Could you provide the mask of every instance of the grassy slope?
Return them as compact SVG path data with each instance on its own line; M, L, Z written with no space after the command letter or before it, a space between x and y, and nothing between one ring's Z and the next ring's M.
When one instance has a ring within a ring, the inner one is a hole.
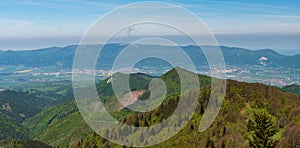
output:
M77 111L77 109L75 101L72 101L72 102L65 104L60 105L53 107L48 108L45 110L44 110L33 117L26 120L22 123L23 125L27 127L36 135L40 133L47 128L52 125L60 121L67 116Z
M75 112L67 116L60 121L55 124L51 125L46 129L42 132L43 133L35 138L36 139L51 145L56 145L65 146L74 142L75 142L79 141L82 137L86 136L90 133L92 132L92 131L83 119L79 112Z
M91 132L90 128L87 125L78 111L75 100L71 102L54 107L49 108L41 112L35 116L25 121L23 125L27 127L36 135L35 139L46 143L52 145L58 145L65 146L69 144L69 142L76 141L87 135Z

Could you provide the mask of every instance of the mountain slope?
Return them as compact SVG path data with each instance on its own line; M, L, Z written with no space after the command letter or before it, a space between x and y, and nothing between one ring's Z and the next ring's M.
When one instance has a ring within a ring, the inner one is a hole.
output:
M26 120L22 123L25 127L29 128L35 136L34 135L35 139L44 142L48 144L54 145L67 146L68 144L72 144L72 141L76 142L87 135L92 132L92 131L83 119L78 110L75 101L68 102L69 103L47 108L34 116ZM100 97L106 106L108 108L112 108L119 104L116 99L113 95L111 83L107 83L108 78L97 84L97 89ZM130 86L133 91L141 89L146 88L149 83L154 77L139 73L137 74L130 74ZM120 75L125 75L123 74L117 74Z
M71 102L48 108L39 113L33 117L28 119L23 122L23 126L27 127L33 134L35 138L34 139L41 141L48 144L53 145L67 146L72 140L77 141L92 132L92 131L85 122L79 112L76 105L76 101L71 101Z
M78 111L75 100L71 102L66 104L57 105L59 106L50 107L42 111L31 118L28 119L23 122L22 124L27 127L36 135L40 134L40 133L50 126L58 122L63 119L67 116L73 113Z
M35 138L35 139L46 143L52 145L57 145L65 147L66 146L70 144L76 143L78 141L83 137L88 135L88 134L92 132L92 131L83 119L80 113L79 112L75 112L68 115L64 118L57 122L49 126L39 135Z
M16 139L25 139L30 138L32 134L31 133L29 129L24 126L23 126L17 121L1 113L0 114L0 140L7 139L15 138Z
M37 97L36 95L30 94L26 92L18 92L9 90L5 90L5 91L0 92L0 106L1 104L0 112L20 121L24 120L25 119L34 115L40 111L45 107L51 104L51 100L43 98Z
M54 92L50 92L46 93L35 90L19 91L8 90L0 91L0 140L9 139L25 139L32 138L33 135L35 135L35 130L39 130L39 127L29 128L35 125L33 124L28 124L31 126L24 125L24 121L33 117L46 108L56 104L62 102L68 101L70 96L66 94L62 95L55 94ZM66 98L62 98L63 95Z
M39 141L33 140L2 140L4 141L0 141L0 147L13 148L11 147L18 148L16 147L20 148L18 147L27 148L52 148L52 147L46 144Z
M274 119L277 129L277 133L273 138L279 140L282 147L291 141L297 141L297 136L300 136L300 132L297 132L300 127L300 100L297 95L283 92L278 88L257 83L247 83L228 80L225 99L220 112L216 119L208 130L202 133L198 133L198 127L207 104L210 94L210 87L206 86L210 83L210 77L199 75L200 83L202 83L200 99L196 111L192 119L184 129L179 134L167 141L153 147L168 147L177 145L193 147L203 147L207 146L220 147L224 145L234 147L247 147L248 143L244 137L247 132L247 121L251 119L254 112L266 112ZM117 147L123 147L118 145L108 142L96 134L92 134L92 132L82 118L79 112L76 111L68 114L59 120L55 115L53 122L49 119L52 117L44 116L36 117L36 119L45 118L40 120L31 120L37 123L46 123L46 121L50 121L51 124L43 130L35 138L48 144L65 146L69 144L73 147L91 147L95 146L104 147L110 146ZM147 126L155 124L167 118L177 106L178 99L178 95L176 91L169 91L174 95L169 95L167 99L161 106L154 110L146 113L131 112L126 109L116 113L112 113L119 121L129 125L140 126ZM179 83L174 69L159 77L173 90L177 90ZM68 108L71 104L63 105L59 108ZM108 133L114 135L116 131ZM39 127L35 124L32 128ZM192 91L190 96L194 96ZM292 131L294 136L290 136Z
M69 144L75 143L92 132L88 125L84 121L77 109L75 101L72 102L48 108L39 113L33 117L28 119L22 124L27 127L32 131L35 136L35 139L44 142L48 144L55 145L65 146ZM104 103L108 111L111 111L112 115L121 120L126 117L132 115L134 112L126 110L126 108L118 112L114 109L120 105L120 104L115 97L112 90L111 83L107 83L109 78L97 84L98 93L101 99ZM140 73L136 74L130 74L130 87L132 91L147 90L149 82L155 77L150 76L143 74ZM163 79L167 85L172 91L173 89L172 93L177 93L179 87L173 85L180 81L175 69L173 69L159 78ZM206 76L200 76L200 82L202 86L210 84L210 78ZM116 74L119 75L125 76L125 74ZM173 80L177 82L176 83L172 83ZM168 98L172 98L171 94Z
M204 88L198 104L197 111L186 127L178 134L167 141L151 147L171 147L180 145L182 147L248 147L248 141L244 138L247 134L247 122L253 117L253 112L265 112L274 119L277 129L277 133L271 138L279 140L279 147L287 147L290 145L293 147L297 147L297 145L300 141L296 138L300 136L300 108L300 100L298 96L293 94L285 93L274 87L268 86L261 84L252 84L228 80L228 85L227 92L221 111L209 129L208 128L205 132L199 133L198 128L203 112L201 108L207 105L208 102L207 97L209 97L209 87ZM178 99L176 97L165 103L153 111L130 116L123 121L123 123L134 126L144 126L153 125L168 117L177 106ZM124 146L114 144L102 138L95 133L88 136L73 146L74 147L100 147L122 147ZM115 131L108 131L108 135L118 134L118 131L114 130ZM170 130L177 127L174 124L174 127L170 126ZM141 137L140 133L136 133L137 137ZM294 141L294 143L290 143L289 141ZM151 139L150 135L150 141L156 139Z
M284 92L288 92L293 93L300 95L300 85L288 85L290 86L285 86L282 88L280 89L283 90Z
M300 54L296 55L295 55L287 57L280 59L279 63L282 64L279 66L285 67L283 66L288 65L288 67L293 68L300 68L300 64L299 57L300 59Z
M43 109L51 106L68 102L74 99L73 93L71 87L72 86L63 86L56 88L53 90L52 86L45 85L40 87L40 90L35 89L25 90L13 91L15 90L5 90L0 92L0 113L4 114L14 119L17 121L21 122L26 119L35 115L39 112L43 110ZM46 90L41 90L44 89ZM43 92L46 91L48 92Z

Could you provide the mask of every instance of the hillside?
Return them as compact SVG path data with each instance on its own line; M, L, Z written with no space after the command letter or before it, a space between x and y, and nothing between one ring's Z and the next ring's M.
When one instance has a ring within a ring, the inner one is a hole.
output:
M85 122L78 111L75 100L70 102L53 107L48 108L39 113L33 117L23 122L23 126L27 127L33 134L36 140L42 141L48 144L55 145L62 145L67 146L71 140L77 141L81 138L87 135L92 131Z
M23 122L22 125L28 128L34 135L34 139L53 145L58 145L65 146L69 144L75 143L92 132L92 131L83 119L77 109L76 104L73 100L69 103L60 105L48 108L28 119ZM108 78L97 84L98 93L107 110L111 111L112 115L121 120L126 117L132 115L134 112L129 111L125 108L119 112L114 109L119 108L120 104L113 95L111 83L107 83ZM132 91L147 90L149 82L155 77L146 75L140 73L136 74L130 74L130 87ZM179 94L175 91L180 91L178 85L174 85L180 81L175 69L173 69L159 78L163 79L172 91L170 94ZM210 78L206 76L199 75L200 83L202 87L210 83ZM116 77L119 76L125 76L127 75L118 73ZM165 103L173 96L169 95ZM144 96L140 96L140 100L141 98Z
M22 125L17 121L8 116L1 113L0 114L0 140L13 138L18 139L26 139L31 138L32 135L29 129L26 127Z
M198 104L197 111L186 127L178 134L162 144L156 145L150 147L170 147L178 145L185 147L248 147L248 141L244 138L247 134L247 124L253 117L253 113L265 112L272 117L276 125L277 132L272 138L279 141L278 146L281 147L296 147L300 145L299 136L300 138L300 100L298 96L293 94L285 93L274 87L268 86L261 84L252 84L228 80L228 84L227 93L221 110L218 116L210 128L204 132L199 133L198 128L203 112L202 108L206 106L209 95L209 87L204 88ZM134 126L144 126L153 125L168 117L175 108L178 101L179 100L175 97L168 102L166 102L157 109L151 112L136 114L129 117L123 120L123 123ZM94 133L83 139L72 147L94 147L124 147L109 142ZM108 135L120 134L119 131L108 131ZM177 126L173 127L170 127L170 131ZM142 133L135 133L138 135Z
M57 86L52 86L50 82L49 85L46 84L42 86L39 86L39 88L34 88L26 90L21 90L17 91L13 90L5 90L0 92L0 113L4 114L21 122L25 119L26 119L33 116L44 109L48 107L68 102L74 99L72 90L70 85L67 86L63 85L59 87Z
M47 106L51 104L51 100L50 99L46 99L42 97L37 97L36 95L25 92L18 92L9 90L5 90L5 91L0 92L0 103L1 107L0 111L1 113L11 117L20 121L21 121L36 114L37 113Z
M284 64L288 64L290 68L300 68L300 61L299 63L300 54L296 55L295 55L288 57L290 58L284 58L280 59L281 66L284 66Z
M5 141L0 141L0 147L9 147L7 148L15 147L30 148L28 147L33 148L52 148L52 147L46 144L39 141L33 140L3 140Z
M293 93L300 95L300 85L288 85L290 86L286 86L282 88L281 88L284 92L288 92Z
M48 144L55 145L65 146L73 143L72 141L76 142L75 143L93 131L87 125L78 111L75 100L71 102L47 108L34 116L24 121L22 125L28 128L33 134L35 139L44 142ZM107 83L108 78L97 84L97 88L99 95L107 108L114 108L120 105L116 99L113 95L111 83ZM147 88L147 85L154 77L139 73L130 75L130 86L133 91L136 90ZM116 74L123 77L127 75L121 74Z
M45 123L41 121L36 121L40 123L36 127L35 124L25 124L27 120L35 120L38 118L33 118L37 115L40 115L40 112L53 107L50 106L55 106L58 104L69 102L70 100L74 100L73 93L68 86L63 85L57 88L56 89L57 85L43 85L35 89L14 91L15 90L4 90L0 92L0 140L9 139L26 139L31 138L39 131L44 127L40 125ZM74 104L73 108L77 109L76 105ZM52 116L47 111L48 116Z
M71 102L66 104L57 105L59 106L50 107L42 111L31 118L28 119L23 122L22 124L30 129L35 135L40 133L47 128L52 125L58 122L67 116L73 113L78 111L75 100Z
M210 77L199 75L201 87L201 94L197 108L197 112L193 116L192 120L188 124L179 134L167 141L153 147L167 147L174 146L179 144L183 146L194 147L216 147L228 146L239 147L248 147L248 141L244 138L247 133L247 124L253 117L253 113L266 112L275 121L277 134L272 138L278 140L280 146L286 146L294 141L294 146L298 144L300 133L300 100L298 95L287 93L282 91L278 88L257 83L247 83L228 80L225 99L220 112L218 116L210 128L202 133L198 133L198 127L207 104L210 93ZM42 112L38 115L26 121L24 125L31 127L32 130L37 129L35 139L39 140L48 144L61 146L72 145L72 147L91 147L95 146L104 147L110 146L117 147L123 147L109 142L105 140L96 134L93 134L91 129L87 125L82 118L80 114L75 108L74 102L52 108ZM129 112L126 108L118 112L112 113L119 121L129 125L140 126L146 126L153 125L167 118L172 113L178 102L178 78L175 68L159 78L164 80L167 85L170 89L169 94L163 103L160 107L152 111L144 113L134 112ZM105 84L108 85L106 81L98 84L98 89L105 88ZM134 76L148 78L146 75L138 74ZM109 132L109 135L119 134L114 132ZM145 89L144 85L138 85ZM142 88L134 88L137 90ZM193 96L193 91L190 95Z
M7 91L4 91L0 92L0 126L0 140L13 138L20 139L24 139L31 138L32 134L28 128L22 125L21 124L22 121L32 116L42 110L44 106L40 99L35 96L29 94L24 92L18 92L6 90Z

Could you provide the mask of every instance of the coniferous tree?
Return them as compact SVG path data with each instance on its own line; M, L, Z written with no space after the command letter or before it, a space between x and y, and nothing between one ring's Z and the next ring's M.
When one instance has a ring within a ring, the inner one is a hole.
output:
M277 131L274 123L272 120L272 118L264 112L260 112L262 113L254 113L254 121L249 120L248 124L247 125L248 131L251 134L246 137L249 141L249 143L250 147L259 148L272 148L276 146L277 142L277 141L272 139L272 136L276 134Z

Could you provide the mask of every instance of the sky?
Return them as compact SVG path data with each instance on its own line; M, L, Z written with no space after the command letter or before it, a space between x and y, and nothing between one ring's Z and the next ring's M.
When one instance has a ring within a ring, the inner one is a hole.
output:
M178 5L192 12L202 19L216 37L217 41L222 45L240 47L252 49L261 49L265 48L276 49L300 49L300 0L294 0L227 0L165 0L161 2L166 2ZM35 49L53 46L63 46L77 44L82 36L97 19L116 8L124 5L141 1L129 0L50 0L11 0L7 1L2 1L0 5L0 50L18 50Z

